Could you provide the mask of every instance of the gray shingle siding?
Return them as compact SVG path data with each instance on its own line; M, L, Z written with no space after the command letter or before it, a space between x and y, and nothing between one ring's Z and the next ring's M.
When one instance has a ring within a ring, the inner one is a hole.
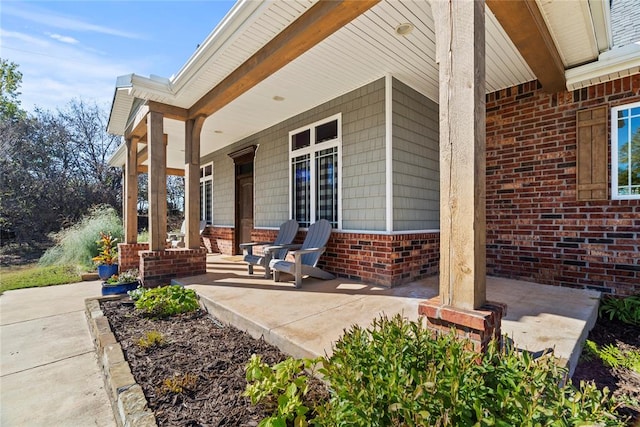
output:
M234 176L234 165L233 161L227 154L236 150L234 149L224 149L201 158L201 166L213 162L213 226L232 226L234 223L234 199L235 195Z
M439 174L438 105L416 91L394 78L392 98L393 102L392 130L393 144L393 205L394 231L439 229Z
M385 146L384 79L380 79L253 135L202 159L202 163L214 160L214 225L232 225L234 220L233 162L226 154L253 144L259 145L256 155L254 167L255 214L254 223L256 227L276 227L289 218L289 163L288 132L342 112L342 228L358 230L385 230L385 163L384 154Z

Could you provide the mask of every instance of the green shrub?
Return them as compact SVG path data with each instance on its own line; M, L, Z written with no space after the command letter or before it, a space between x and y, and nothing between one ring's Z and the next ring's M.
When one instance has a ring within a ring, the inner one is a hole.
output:
M183 313L194 311L199 308L198 298L196 292L178 285L167 286L149 289L143 289L135 301L135 307L144 314L153 317L157 317L161 318Z
M60 265L64 264L81 266L87 269L95 269L92 258L98 255L98 246L96 242L101 232L109 233L122 242L123 232L122 221L112 207L104 205L93 208L90 213L76 224L57 233L53 236L57 244L45 252L39 261L41 265Z
M392 319L383 318L375 320L371 328L366 330L354 325L336 344L333 354L321 371L331 386L332 398L316 421L320 425L382 426L393 425L419 426L424 425L456 426L469 425L572 425L589 422L599 422L608 425L622 425L612 414L606 391L602 393L592 384L581 384L580 391L569 384L561 386L565 378L565 371L557 366L553 358L544 357L534 360L530 354L512 349L499 350L497 344L492 343L485 354L478 354L467 349L468 342L457 339L453 333L432 338L429 331L419 322L409 322L397 315Z
M246 368L246 378L248 383L244 395L250 398L253 404L262 403L272 415L262 420L258 427L286 426L288 422L293 422L295 426L307 425L307 420L306 416L309 409L302 401L309 389L308 381L309 377L305 374L305 369L312 369L321 360L299 359L289 358L271 367L262 361L259 355L253 354Z
M148 243L149 241L149 233L147 230L143 230L138 233L137 240L138 243Z
M529 353L509 349L501 350L493 342L484 355L468 350L468 342L457 339L454 333L433 337L421 322L410 322L397 315L393 319L384 318L376 319L368 330L353 325L335 345L332 357L323 360L320 372L329 385L331 399L314 410L319 414L311 423L321 426L491 426L529 426L542 425L565 426L585 424L612 425L624 425L613 413L614 399L610 399L608 390L600 391L591 383L582 383L578 389L569 384L564 385L567 371L558 367L552 357L544 356L535 360Z
M612 344L608 344L601 348L594 342L588 339L585 344L585 350L583 353L588 355L587 357L593 358L594 356L600 358L605 365L614 368L620 367L620 366L628 368L640 374L640 352L635 350L623 350Z
M622 298L612 297L606 297L602 299L599 311L600 317L608 316L609 320L616 319L624 323L637 326L640 326L640 295L639 295Z

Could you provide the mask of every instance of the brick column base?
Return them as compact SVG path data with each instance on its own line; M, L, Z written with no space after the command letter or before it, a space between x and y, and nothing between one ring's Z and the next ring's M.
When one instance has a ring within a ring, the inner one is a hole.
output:
M132 244L122 243L118 243L118 251L119 267L120 271L124 271L132 269L139 269L139 252L145 250L149 249L149 243L138 243Z
M473 347L474 351L481 352L485 351L489 342L494 338L501 343L501 320L506 313L507 306L503 303L493 302L486 302L479 310L466 310L442 304L439 296L420 302L418 310L419 314L425 316L427 323L427 328L437 333L448 333L453 327L456 331L459 338L469 339Z
M141 251L139 267L141 279L144 287L155 287L169 284L172 279L180 277L200 275L206 273L206 248L193 249L174 248L160 251Z

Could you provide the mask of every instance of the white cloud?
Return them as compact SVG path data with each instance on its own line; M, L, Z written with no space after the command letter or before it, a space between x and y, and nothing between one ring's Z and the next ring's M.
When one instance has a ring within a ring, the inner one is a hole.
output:
M51 38L59 41L63 43L72 44L78 44L79 42L78 40L74 38L69 36L65 36L58 34L53 34L47 33Z
M51 38L43 36L39 37L18 32L0 30L2 41L3 57L18 64L23 75L20 98L23 108L32 112L35 106L50 110L65 106L74 97L95 100L100 103L109 104L112 100L116 77L129 72L130 64L119 63L112 58L94 51L83 48L80 44L58 43Z
M83 21L80 17L65 16L53 13L49 10L44 10L24 2L17 3L21 6L16 8L11 2L3 2L2 14L17 17L32 22L52 27L73 31L78 31L91 32L121 37L131 39L143 39L141 35L131 32L122 30L112 27L94 24Z

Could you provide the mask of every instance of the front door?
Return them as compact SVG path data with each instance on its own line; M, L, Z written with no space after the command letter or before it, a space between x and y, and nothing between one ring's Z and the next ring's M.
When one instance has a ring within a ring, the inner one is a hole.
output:
M251 233L253 229L254 220L253 213L253 163L237 166L243 173L236 175L236 199L235 246L235 254L241 254L239 243L251 242Z

